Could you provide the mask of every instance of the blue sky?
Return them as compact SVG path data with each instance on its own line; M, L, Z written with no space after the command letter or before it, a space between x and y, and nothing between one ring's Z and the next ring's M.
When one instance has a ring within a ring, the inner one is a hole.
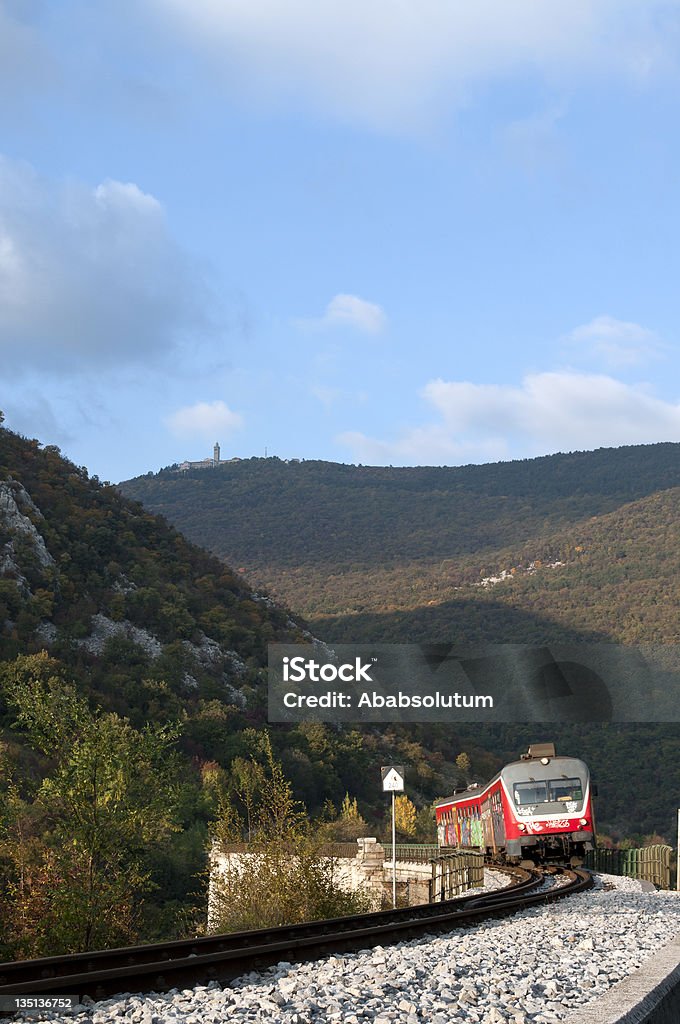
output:
M478 0L474 5L453 0L127 0L97 4L75 0L0 0L0 403L9 427L53 445L100 477L116 481L181 460L206 457L219 439L224 457L268 454L371 464L462 464L605 446L680 439L678 260L680 172L680 0Z

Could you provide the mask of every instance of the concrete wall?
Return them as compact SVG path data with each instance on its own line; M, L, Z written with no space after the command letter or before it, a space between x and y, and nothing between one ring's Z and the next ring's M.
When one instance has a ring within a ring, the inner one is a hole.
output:
M664 946L637 970L617 984L597 1000L574 1012L565 1020L564 1024L677 1024L680 1019L680 936Z
M386 858L386 849L373 837L357 839L357 854L353 857L332 857L334 878L342 888L352 891L363 891L372 897L373 909L378 910L392 905L392 862ZM429 863L413 863L397 861L397 895L399 902L414 905L428 902L431 868ZM226 870L238 870L239 864L256 855L242 851L224 851L215 846L211 855L211 870L208 905L208 923L210 928L212 921L213 895L215 882L220 873Z

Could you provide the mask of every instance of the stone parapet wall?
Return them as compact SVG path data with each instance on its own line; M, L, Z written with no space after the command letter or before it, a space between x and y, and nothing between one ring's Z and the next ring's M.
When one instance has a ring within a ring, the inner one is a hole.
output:
M331 856L334 879L341 887L351 891L362 891L372 897L373 909L377 910L385 906L391 906L392 890L392 872L391 847L385 847L372 836L356 840L357 853L353 856ZM430 863L397 861L396 868L398 903L412 905L429 902L429 884L432 874ZM211 854L211 890L216 877L222 872L238 869L239 864L256 855L248 850L247 844L234 844L233 848L229 847L221 849L215 846ZM348 844L344 844L343 853L348 851ZM209 895L209 924L211 902Z

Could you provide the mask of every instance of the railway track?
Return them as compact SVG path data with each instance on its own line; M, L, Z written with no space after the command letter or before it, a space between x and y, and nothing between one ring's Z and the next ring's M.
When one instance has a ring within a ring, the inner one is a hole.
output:
M99 951L0 964L0 996L78 995L98 1000L123 991L134 992L162 991L216 981L225 982L253 970L261 970L280 961L302 962L335 953L354 951L380 944L401 941L520 910L528 906L551 902L593 886L589 872L564 868L553 869L567 876L567 883L546 890L544 873L518 868L500 868L513 879L509 887L482 894L473 894L444 902L311 923Z

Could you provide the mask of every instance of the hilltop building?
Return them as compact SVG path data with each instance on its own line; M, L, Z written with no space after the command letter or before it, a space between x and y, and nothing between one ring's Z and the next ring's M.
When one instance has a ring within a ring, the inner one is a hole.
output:
M219 442L215 442L212 459L209 457L199 461L185 461L179 464L176 472L186 472L191 470L215 468L224 463L221 459L220 448ZM241 461L236 456L226 462L232 462Z

